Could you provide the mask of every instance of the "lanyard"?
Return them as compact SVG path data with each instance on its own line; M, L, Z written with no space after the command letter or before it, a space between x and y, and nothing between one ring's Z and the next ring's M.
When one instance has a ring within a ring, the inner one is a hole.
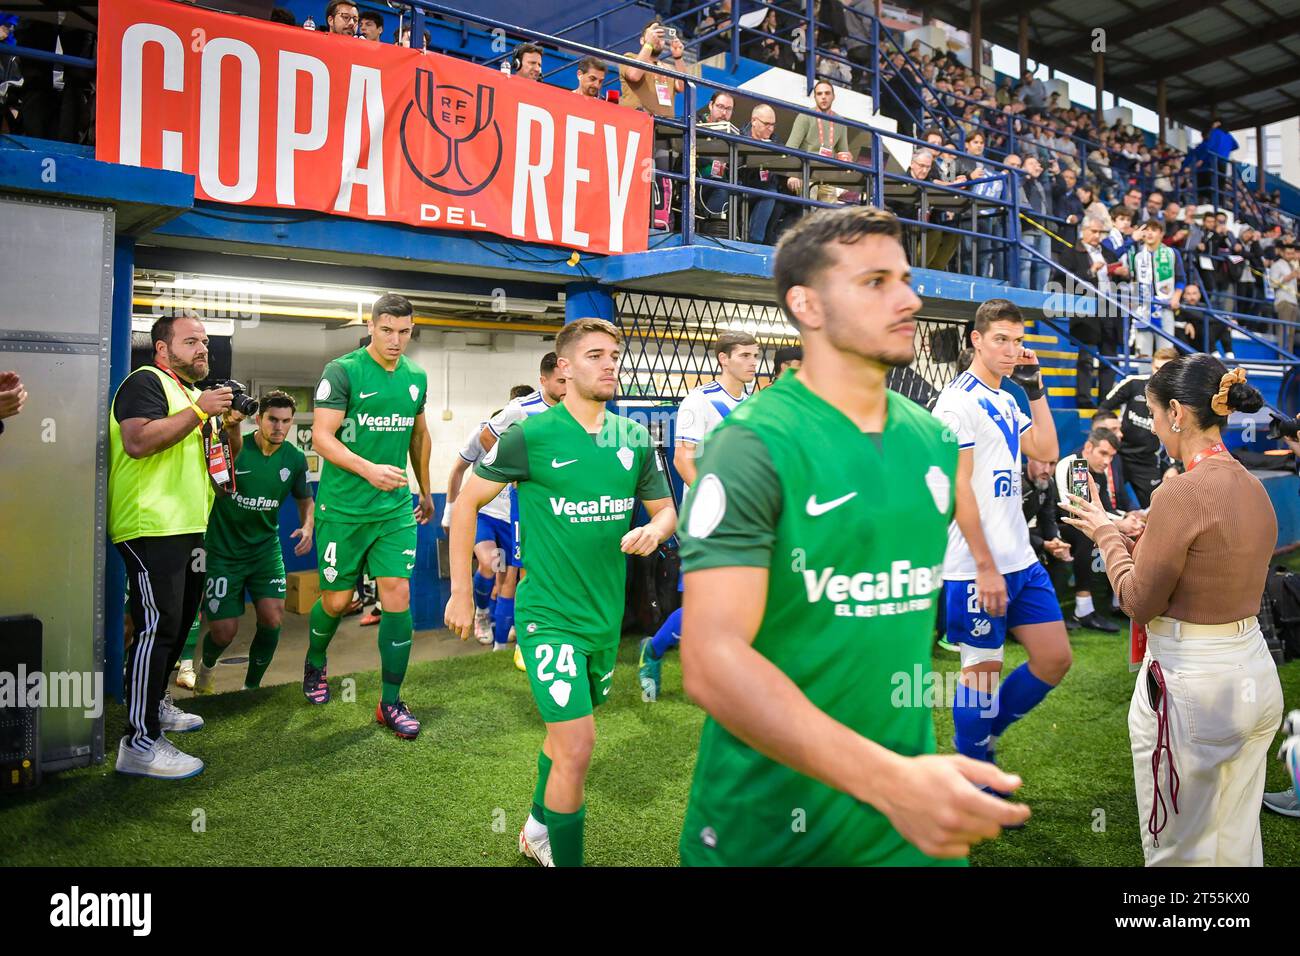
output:
M820 115L817 119L818 129L818 141L819 147L827 147L828 145L825 141L823 134L823 121ZM828 121L830 129L830 139L829 148L833 149L835 136L834 121Z
M220 416L214 416L199 425L204 453L210 477L218 489L232 493L236 490L233 462L234 458L231 447L222 427ZM175 381L196 411L198 407L190 396L189 391L172 369L159 367Z
M1213 455L1226 450L1222 442L1218 441L1206 449L1194 455L1186 467L1186 471L1189 472L1198 464L1203 460Z

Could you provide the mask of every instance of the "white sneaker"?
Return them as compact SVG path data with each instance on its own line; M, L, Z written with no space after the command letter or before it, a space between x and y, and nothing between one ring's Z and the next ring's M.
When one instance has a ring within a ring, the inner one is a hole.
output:
M549 842L549 835L542 824L537 824L543 832L528 836L529 823L535 823L530 813L529 819L521 829L519 837L519 852L524 856L533 860L543 867L554 867L551 849Z
M196 776L204 770L204 762L198 758L181 752L164 736L160 736L149 751L138 751L128 747L128 738L124 736L121 740L115 768L117 772L129 775L178 780Z
M171 694L167 693L160 702L159 709L160 726L163 731L184 732L194 731L200 729L204 726L204 720L201 716L183 711L174 704Z
M195 667L193 689L195 695L209 695L215 693L215 667L207 667L200 657L195 662Z
M1288 789L1283 791L1273 792L1266 792L1263 796L1263 803L1264 807L1281 815L1300 819L1300 800L1293 789Z
M176 684L181 687L193 690L196 677L193 660L186 659L179 662L179 668L176 680Z
M478 642L482 645L492 644L494 639L492 614L487 608L476 610L474 626L475 636Z

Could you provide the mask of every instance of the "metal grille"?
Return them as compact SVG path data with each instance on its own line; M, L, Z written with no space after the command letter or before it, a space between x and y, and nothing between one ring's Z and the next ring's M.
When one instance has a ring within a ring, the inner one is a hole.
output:
M751 332L763 347L758 373L762 379L771 376L773 355L778 348L800 344L797 333L776 306L626 292L618 294L617 319L625 337L624 356L620 372L621 398L680 401L692 389L713 379L718 372L717 359L710 351L719 334L727 330Z
M763 347L758 374L761 379L770 378L776 349L799 344L799 335L776 306L658 295L625 291L617 296L617 323L625 336L624 357L620 371L620 400L681 401L690 390L713 379L718 371L717 360L710 350L718 335L725 330L743 330L755 335ZM928 408L932 406L939 390L955 376L955 358L963 322L946 319L924 319L917 321L916 338L917 358L911 366L892 371L888 380L889 387Z

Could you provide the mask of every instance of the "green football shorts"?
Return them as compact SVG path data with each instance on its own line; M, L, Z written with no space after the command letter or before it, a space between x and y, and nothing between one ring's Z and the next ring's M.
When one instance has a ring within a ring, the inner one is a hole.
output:
M208 552L206 562L206 579L202 609L209 621L241 616L244 610L246 590L254 602L267 598L284 599L286 592L286 577L279 539L243 558L233 558Z
M315 537L319 563L320 590L349 591L355 588L357 579L363 566L373 578L389 577L409 579L416 562L417 526L412 515L407 514L376 522L350 523L320 518L315 525Z
M587 651L559 633L524 638L519 642L533 694L543 720L547 723L568 721L590 715L610 694L618 649L617 638L607 647L594 651Z

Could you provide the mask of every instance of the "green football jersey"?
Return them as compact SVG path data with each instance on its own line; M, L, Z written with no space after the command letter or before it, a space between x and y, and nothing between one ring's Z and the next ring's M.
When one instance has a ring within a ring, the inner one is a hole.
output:
M360 348L327 364L315 394L315 406L345 411L345 417L336 435L349 450L372 463L393 465L405 470L416 416L423 413L427 388L427 373L403 355L392 372L380 365L365 348ZM324 461L317 496L317 518L349 523L382 522L404 513L414 522L410 489L406 485L386 492L378 490L362 477Z
M476 467L476 474L495 482L518 482L520 549L525 572L517 590L515 611L518 639L523 644L563 635L587 653L617 644L624 611L626 564L619 542L630 529L637 501L668 498L670 493L647 429L632 420L607 412L599 434L589 434L562 403L511 426Z
M307 463L302 451L286 441L268 456L262 453L253 433L245 436L242 449L235 462L236 494L219 495L213 508L205 538L205 546L208 551L230 558L240 558L256 553L270 542L278 543L278 516L281 505L291 496L299 500L311 497L307 482Z
M687 497L681 528L684 571L736 566L768 568L770 574L763 619L752 646L790 678L818 708L865 737L902 755L934 753L933 713L922 691L927 685L948 528L953 512L958 446L927 411L897 393L888 392L885 431L865 435L845 415L809 390L795 375L786 375L739 407L705 439L698 460L698 480ZM709 717L705 723L681 839L682 862L694 865L921 865L935 862L906 842L879 811L758 753Z

